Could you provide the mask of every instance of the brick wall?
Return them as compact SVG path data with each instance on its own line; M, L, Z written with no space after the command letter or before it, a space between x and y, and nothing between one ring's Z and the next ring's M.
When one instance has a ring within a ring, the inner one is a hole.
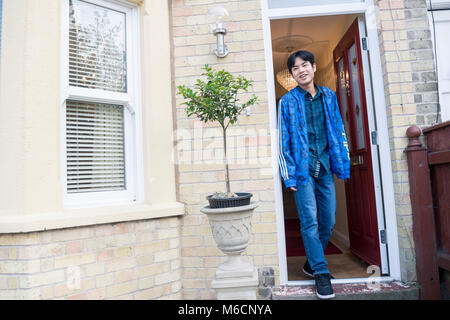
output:
M180 218L170 218L139 221L46 231L21 234L0 234L0 299L181 299L180 230Z
M202 71L201 67L206 63L217 69L224 69L234 74L241 74L254 81L253 92L262 100L260 104L251 108L251 116L242 115L236 125L228 129L228 150L230 162L231 189L235 192L253 192L252 200L260 202L260 206L255 210L252 221L253 235L245 254L257 268L273 267L278 281L278 260L274 197L270 142L269 115L267 101L266 76L260 1L173 0L172 5L172 15L174 50L174 73L175 85L193 85ZM225 261L225 256L217 247L212 237L207 217L199 211L207 204L206 196L214 192L225 190L223 167L221 162L222 142L220 126L212 124L204 125L195 119L187 118L181 96L176 97L176 122L178 137L179 201L186 203L187 215L183 218L181 235L182 279L184 299L209 299L215 296L210 284L219 263ZM227 9L230 14L224 21L227 32L224 39L230 50L230 54L221 60L214 55L216 39L209 25L215 25L215 18L208 14L208 10L215 6L221 6Z
M436 119L437 90L431 36L429 27L425 0L380 0L376 2L377 10L377 22L385 88L385 92L393 172L399 239L402 279L406 281L415 281L416 277L415 270L414 247L412 235L412 219L409 192L408 171L406 157L403 151L407 147L406 129L410 126L416 124L422 127L432 125Z

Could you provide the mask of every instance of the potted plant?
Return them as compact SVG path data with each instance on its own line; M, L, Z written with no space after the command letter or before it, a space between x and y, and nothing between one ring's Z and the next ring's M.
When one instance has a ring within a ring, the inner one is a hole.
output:
M240 114L248 107L257 102L257 97L253 94L245 103L239 103L238 91L242 90L246 93L253 82L240 75L236 77L224 70L215 71L206 64L203 68L206 81L198 79L193 90L184 86L178 86L178 93L184 97L188 116L196 115L202 122L216 121L221 125L223 134L224 162L226 192L217 192L206 197L211 204L200 211L207 215L211 228L213 237L217 244L219 249L228 256L228 260L218 266L211 285L216 291L218 299L256 299L256 287L258 283L257 272L253 264L242 260L240 256L248 246L251 230L251 216L258 203L250 203L251 193L233 193L230 188L229 169L226 148L226 132L228 127L236 122Z
M211 208L221 208L249 205L252 193L237 193L231 192L229 174L229 168L227 154L227 139L226 134L227 128L238 120L238 116L248 107L257 103L258 99L254 94L245 103L239 103L238 94L240 90L247 92L252 85L252 81L247 79L241 75L235 76L224 70L217 71L206 65L202 69L205 71L201 74L206 77L206 81L198 79L195 85L195 90L184 86L178 86L178 94L181 94L185 100L186 112L188 116L195 116L205 123L212 121L217 121L222 128L223 136L225 182L226 192L217 192L207 197Z

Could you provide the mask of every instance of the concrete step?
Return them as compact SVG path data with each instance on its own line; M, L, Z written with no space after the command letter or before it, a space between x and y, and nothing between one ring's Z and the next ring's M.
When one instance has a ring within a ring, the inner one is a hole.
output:
M414 286L407 286L400 282L394 281L392 282L381 282L374 284L370 287L365 283L332 284L336 296L333 300L419 300L419 288ZM272 300L317 300L315 285L303 285L301 286L287 286L272 289Z

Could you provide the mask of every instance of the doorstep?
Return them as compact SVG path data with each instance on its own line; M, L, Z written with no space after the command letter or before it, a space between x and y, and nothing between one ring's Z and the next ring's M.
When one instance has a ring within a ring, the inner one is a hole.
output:
M393 281L391 282L380 282L378 288L369 288L366 283L333 284L334 291L336 296L333 300L419 300L419 288L414 286L409 286L397 281ZM307 285L303 286L287 286L275 288L272 289L272 300L314 300L318 299L316 295L315 286L313 285Z

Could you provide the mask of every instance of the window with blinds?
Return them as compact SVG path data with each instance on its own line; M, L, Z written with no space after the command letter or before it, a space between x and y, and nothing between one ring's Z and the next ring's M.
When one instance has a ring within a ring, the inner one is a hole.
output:
M69 100L66 104L66 138L67 160L67 193L102 191L121 190L125 189L125 175L123 110L123 106L73 101Z
M127 62L136 50L134 39L137 35L136 22L130 23L131 19L137 19L138 15L132 12L132 7L114 1L102 0L66 0L66 26L64 33L67 37L64 62L66 75L65 82L68 89L65 101L65 140L66 200L76 206L83 202L96 204L97 203L135 200L135 171L136 157L133 153L135 146L134 128L135 124L133 100L134 88L129 86L129 76L134 74Z

